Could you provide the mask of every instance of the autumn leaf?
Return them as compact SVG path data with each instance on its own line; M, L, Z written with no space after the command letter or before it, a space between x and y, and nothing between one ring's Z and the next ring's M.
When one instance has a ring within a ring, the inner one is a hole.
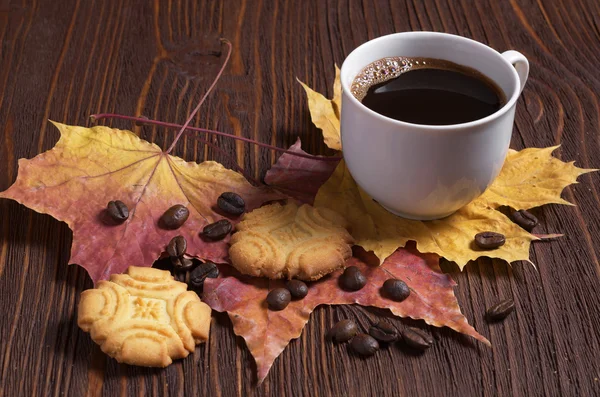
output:
M329 148L336 150L341 150L340 126L339 119L341 111L341 92L340 69L335 65L336 76L333 88L334 92L334 97L330 100L326 98L321 94L315 91L299 80L298 80L306 92L308 99L308 104L312 120L315 125L322 130L325 143Z
M576 182L577 176L594 170L575 167L572 162L565 163L551 156L556 147L542 149L532 148L519 152L510 151L500 174L482 196L447 218L426 222L409 220L391 214L369 197L355 182L343 162L339 164L332 176L320 189L314 202L314 206L322 206L335 210L350 221L352 234L357 244L375 253L382 261L409 241L416 241L419 251L435 253L457 263L461 269L471 260L484 256L504 259L509 262L521 260L529 261L530 242L537 238L514 224L511 220L495 209L505 205L517 209L526 209L550 203L570 204L559 196L566 186ZM481 251L474 245L473 236L481 231L494 231L504 234L507 240L505 245L493 251ZM319 94L307 88L311 114L328 114L331 104ZM339 114L336 119L327 118L328 123L334 126L328 129L328 140L339 139ZM338 73L334 86L340 85ZM321 128L322 122L314 124Z
M319 188L324 184L334 171L338 163L333 161L322 161L319 156L312 158L304 158L284 153L266 174L264 179L265 183L277 190L304 203L312 204ZM289 152L307 154L301 148L301 143L299 138L288 150Z
M461 313L453 291L455 284L451 277L440 271L438 256L430 254L421 254L414 249L399 249L380 266L370 266L356 258L349 259L346 266L357 265L369 280L364 288L356 292L346 292L338 286L339 271L309 285L308 295L302 300L293 301L282 311L268 311L265 299L270 290L284 286L284 281L243 276L230 266L222 265L220 278L205 280L203 300L218 312L228 312L236 334L243 337L256 362L259 382L263 381L275 360L291 340L299 337L313 310L321 304L356 304L388 309L397 316L423 320L428 324L438 327L446 326L456 331L470 336L489 345L489 341L474 330ZM404 279L412 291L408 299L399 303L383 298L379 290L384 281L390 278Z
M464 207L449 217L439 220L426 222L406 219L391 214L376 202L357 185L347 169L344 162L341 162L332 176L320 189L315 200L315 206L329 208L343 215L351 224L350 230L358 245L369 251L373 251L380 260L387 258L399 247L403 246L409 241L416 241L419 251L435 253L457 263L462 269L468 262L482 256L491 256L504 259L510 262L520 260L528 260L530 242L536 238L518 226L503 214L491 207L484 200L477 200ZM474 245L473 236L480 232L490 230L506 235L506 244L494 251L482 251Z
M223 262L227 256L227 240L212 242L201 240L199 233L205 225L224 217L213 209L218 196L225 191L233 191L243 196L249 210L256 208L265 201L281 198L280 194L252 186L239 174L211 161L201 163L189 162L163 152L157 145L144 141L131 132L101 126L86 128L54 123L62 135L54 148L30 160L20 159L17 181L5 192L0 193L0 197L13 199L38 212L48 214L59 220L66 222L73 232L73 239L70 262L84 266L94 281L107 278L113 273L122 273L129 265L150 266L159 257L172 237L182 235L187 238L187 255ZM190 212L189 220L178 230L164 230L157 222L165 210L176 204L186 205ZM103 211L110 200L121 200L129 207L130 215L124 224L108 226L102 219Z
M571 184L576 183L578 176L597 170L591 169L582 169L575 166L574 162L564 163L551 155L559 146L540 149L534 148L525 149L519 152L510 150L501 173L491 186L487 190L481 198L492 207L508 206L516 210L524 210L550 203L573 205L560 197L564 188Z

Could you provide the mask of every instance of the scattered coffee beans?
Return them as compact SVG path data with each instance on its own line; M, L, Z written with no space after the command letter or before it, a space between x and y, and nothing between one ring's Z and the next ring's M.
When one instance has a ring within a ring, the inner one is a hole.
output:
M538 223L538 219L534 215L529 212L525 210L521 210L513 213L512 216L513 221L524 229L528 231L532 231L532 230Z
M110 201L107 206L107 212L112 219L116 222L121 223L128 219L129 213L128 207L120 200L116 200L114 201Z
M345 290L352 291L357 291L361 289L365 286L367 281L366 278L356 266L347 267L339 278L339 283L341 287Z
M409 347L423 351L429 348L433 343L433 338L429 334L422 330L417 328L408 327L403 330L402 337L404 341Z
M217 201L217 205L219 209L226 213L231 215L238 216L242 214L245 210L245 203L241 196L235 193L231 192L225 192L220 195Z
M303 299L308 293L308 286L303 282L299 280L291 280L286 283L286 287L290 293L293 299Z
M384 282L381 291L382 295L387 298L397 302L401 302L408 298L410 294L410 289L404 281L396 279L389 279Z
M219 270L215 263L208 261L201 264L193 270L190 274L189 283L190 287L196 289L202 287L204 282L206 278L217 278L219 274Z
M283 288L278 288L271 290L268 294L266 299L269 309L275 311L283 310L287 307L291 300L291 294L287 289Z
M399 336L398 330L390 323L386 321L381 320L371 326L369 330L369 334L374 338L380 342L389 343L394 342L398 340Z
M192 260L187 258L181 257L171 257L171 261L174 267L174 270L179 271L186 271L192 268L194 264Z
M333 326L326 335L327 339L337 343L341 343L346 342L353 338L357 334L358 330L357 326L355 322L351 320L346 319L340 321Z
M168 245L166 250L170 257L180 257L185 254L187 246L186 239L182 236L177 236L172 238Z
M351 343L351 347L354 352L360 355L365 356L371 356L376 353L379 349L379 344L376 339L371 336L367 334L362 333L357 335L352 339Z
M514 309L514 302L511 298L500 302L497 304L489 308L486 312L486 316L488 321L493 322L500 321L506 318Z
M166 227L168 229L176 229L180 227L185 223L189 216L189 210L183 205L178 204L169 208L161 217L162 226Z
M230 233L232 229L232 225L230 221L226 219L223 219L213 223L205 226L202 233L204 236L212 240L221 240Z
M495 249L505 244L505 237L503 234L488 231L482 232L477 234L474 239L477 246L480 248L488 250Z

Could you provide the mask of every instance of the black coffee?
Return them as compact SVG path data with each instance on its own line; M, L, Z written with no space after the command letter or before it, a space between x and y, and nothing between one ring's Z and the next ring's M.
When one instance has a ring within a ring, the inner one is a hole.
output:
M393 57L381 59L369 65L358 74L352 85L352 94L366 106L375 112L397 120L418 124L433 125L445 125L465 123L483 118L496 112L505 104L505 96L501 89L491 80L474 69L447 61L428 58L414 58Z

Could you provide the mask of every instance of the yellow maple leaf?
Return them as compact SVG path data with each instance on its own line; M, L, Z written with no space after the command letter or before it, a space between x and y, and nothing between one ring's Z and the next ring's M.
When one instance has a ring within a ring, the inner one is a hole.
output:
M321 94L315 91L299 80L298 80L305 90L308 98L308 104L312 120L315 125L322 130L325 143L329 148L336 150L341 150L340 126L339 117L341 110L341 92L340 69L335 65L336 75L334 85L334 97L330 100L326 98Z
M483 200L474 201L447 218L440 220L426 222L406 219L391 214L377 203L357 185L342 160L332 176L320 189L315 200L315 205L329 208L343 215L351 223L351 233L357 244L369 251L373 251L382 262L398 248L406 245L407 241L415 241L420 252L432 252L455 262L462 268L470 261L482 256L491 256L501 258L510 262L520 260L528 260L530 242L536 238L515 224L503 214L491 207ZM483 251L474 246L473 237L477 233L490 230L504 234L506 238L505 245L493 251Z
M70 262L84 266L94 281L107 278L113 273L121 273L131 265L150 266L161 254L172 237L180 234L187 239L187 253L192 256L223 262L227 256L227 239L216 242L204 241L199 234L205 225L224 217L214 210L217 197L224 191L233 191L244 197L248 209L256 208L266 201L280 197L279 195L251 185L239 174L211 160L202 163L188 162L164 152L156 145L143 140L131 132L100 126L89 128L54 123L62 135L55 147L29 160L20 158L18 180L7 190L0 193L0 198L10 198L38 212L47 214L67 223L73 231L73 239ZM186 205L190 213L188 220L178 230L164 230L158 222L164 211L176 204ZM129 209L129 217L123 224L108 225L102 218L104 208L110 200L122 200Z
M332 176L320 189L315 200L315 206L323 206L338 212L349 220L352 226L351 232L358 245L374 253L382 261L409 241L416 241L419 251L435 253L457 263L461 269L471 260L484 256L499 258L509 261L529 260L530 243L537 238L518 226L496 209L502 206L508 206L518 210L531 208L549 203L570 204L560 197L563 188L575 182L578 176L595 170L578 168L572 163L565 163L551 156L556 147L540 149L534 148L519 151L510 150L500 175L482 196L447 218L428 222L409 220L391 214L378 204L357 185L342 160ZM340 139L339 114L333 119L330 110L335 99L330 101L304 85L309 97L309 106L314 123L320 128L326 118L328 130L324 134L327 143ZM483 231L494 231L506 235L506 245L491 251L483 251L474 246L473 235ZM335 73L334 92L340 87L339 73ZM320 115L318 124L314 115Z
M550 203L572 205L567 201L561 198L561 192L567 186L576 182L578 176L597 170L591 169L582 169L575 166L574 162L564 163L550 154L559 147L555 146L541 149L530 148L519 151L510 150L501 173L487 190L481 198L493 207L508 206L517 210L528 209Z

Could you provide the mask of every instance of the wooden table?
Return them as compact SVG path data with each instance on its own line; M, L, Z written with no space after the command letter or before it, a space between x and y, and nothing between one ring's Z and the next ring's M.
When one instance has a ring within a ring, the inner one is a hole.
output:
M0 0L0 190L7 189L17 176L17 158L30 158L54 145L59 135L48 119L85 126L91 113L110 111L181 123L213 78L221 62L218 36L228 37L234 45L233 61L194 123L286 147L299 136L310 153L326 152L320 133L310 122L305 95L295 77L331 96L334 66L359 44L378 36L400 31L429 30L458 34L478 40L500 51L517 48L531 60L531 75L518 106L512 145L515 149L562 144L556 155L586 168L600 168L599 105L600 5L597 1L507 0L452 0L234 1ZM512 266L485 258L468 266L462 274L454 266L446 265L459 285L455 293L468 320L494 344L491 349L448 330L433 330L437 345L421 357L409 356L392 347L369 360L352 359L344 349L323 343L324 331L341 316L353 316L363 323L382 313L358 307L321 307L315 311L300 340L293 341L276 362L264 384L256 389L253 360L242 339L234 336L228 316L215 313L210 340L189 357L163 370L122 366L106 356L76 325L76 309L81 291L93 286L84 269L67 265L72 237L67 225L7 200L0 201L0 290L2 313L0 320L0 394L4 396L100 395L313 396L481 395L490 396L587 396L600 394L600 244L600 173L586 175L563 195L578 207L548 206L536 212L542 223L539 232L565 232L563 239L534 245L531 256L538 269L520 262ZM272 152L218 137L215 142L259 178L276 158ZM507 296L516 300L516 313L500 324L489 326L482 318L486 307ZM231 161L187 139L175 152L189 160L216 159L231 167ZM175 132L148 127L134 127L141 136L164 146L172 139ZM112 122L113 127L132 128L129 122Z

